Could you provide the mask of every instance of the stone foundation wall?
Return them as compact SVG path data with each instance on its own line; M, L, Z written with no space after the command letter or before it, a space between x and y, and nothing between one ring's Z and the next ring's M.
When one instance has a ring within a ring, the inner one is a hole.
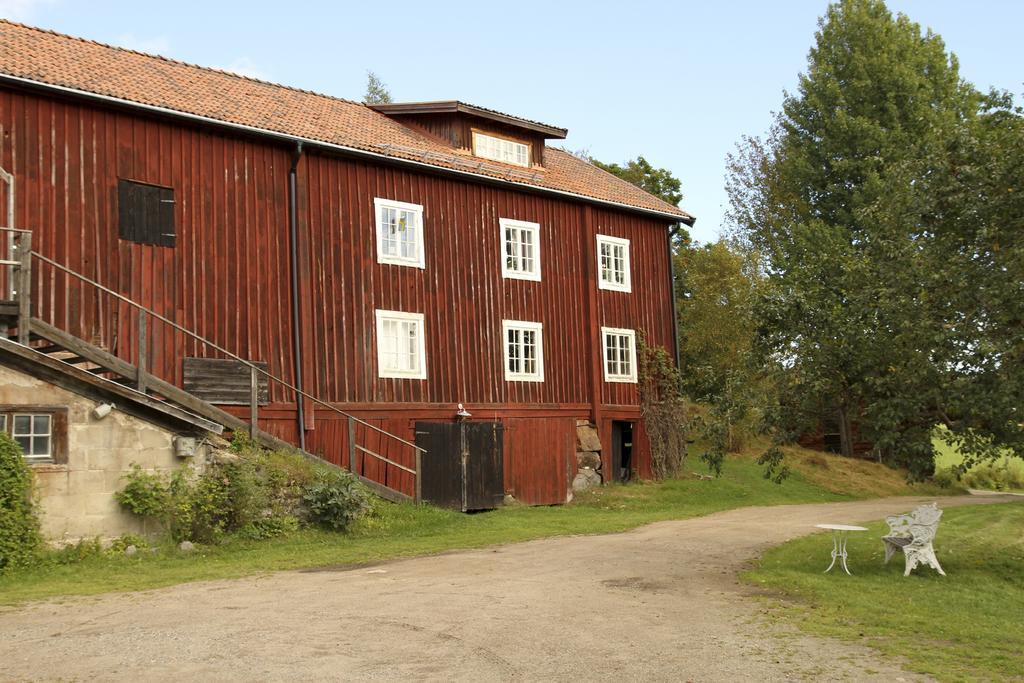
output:
M596 428L588 420L577 420L576 425L577 436L576 441L577 473L572 483L572 489L577 492L601 485L603 480L601 469L601 442Z
M54 543L74 541L84 537L115 537L125 533L141 533L145 531L140 520L120 508L112 495L123 486L122 476L134 462L150 471L173 470L194 461L198 463L205 461L204 448L191 459L176 457L173 440L176 433L116 410L102 419L93 418L92 412L98 402L52 385L20 372L0 366L0 404L67 408L67 463L33 465L38 498L42 511L41 521L45 536Z

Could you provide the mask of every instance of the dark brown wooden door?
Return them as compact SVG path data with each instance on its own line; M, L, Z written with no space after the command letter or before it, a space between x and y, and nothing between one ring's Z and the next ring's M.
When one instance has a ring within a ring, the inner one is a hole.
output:
M416 422L416 444L427 451L422 460L421 481L422 501L435 505L463 511L491 509L499 506L503 499L503 428L499 422L473 422L451 423Z
M462 423L466 457L465 494L465 510L475 510L494 509L501 505L504 496L503 477L503 428L501 422L466 422Z

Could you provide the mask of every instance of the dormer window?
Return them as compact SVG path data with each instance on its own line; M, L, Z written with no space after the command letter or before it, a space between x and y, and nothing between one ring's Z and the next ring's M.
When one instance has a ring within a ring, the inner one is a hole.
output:
M526 167L530 167L530 145L512 140L497 137L474 131L473 136L473 154L476 156L497 161Z

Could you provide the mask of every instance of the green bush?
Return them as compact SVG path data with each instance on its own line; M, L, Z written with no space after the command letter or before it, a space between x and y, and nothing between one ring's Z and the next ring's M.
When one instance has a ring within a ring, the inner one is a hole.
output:
M265 451L242 437L237 437L232 446L233 455L212 464L200 475L185 467L173 473L149 473L134 465L125 477L126 485L116 496L121 505L136 514L156 521L175 542L186 540L203 543L216 543L224 534L237 533L243 537L256 540L289 534L307 522L314 522L335 530L343 530L366 511L368 503L365 491L347 474L333 472L297 454L286 451Z
M1024 490L1024 472L1010 467L1005 463L988 462L977 465L966 472L959 471L957 467L948 467L937 470L932 478L935 483L945 488L949 488L958 484L968 488L1000 491L1013 490Z
M310 519L319 525L337 531L345 531L357 520L369 511L370 507L368 496L364 487L348 472L325 470L319 474L316 480L306 491L304 498L309 510Z
M102 546L99 537L81 538L75 543L66 545L46 555L45 562L61 565L75 564L103 554Z
M41 544L41 538L38 519L32 498L32 471L25 462L19 445L6 433L0 431L0 575L9 569L30 564L36 556Z

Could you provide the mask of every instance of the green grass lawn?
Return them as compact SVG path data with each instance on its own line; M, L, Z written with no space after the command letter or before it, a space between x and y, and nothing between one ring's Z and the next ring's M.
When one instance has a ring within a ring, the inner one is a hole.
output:
M998 476L999 486L995 486L990 477L965 476L964 481L968 486L982 488L1001 488L1005 490L1024 490L1019 483L1024 481L1024 459L1015 457L1007 451L1005 458L989 463L979 463L969 469L968 474L986 468L998 474L999 470L1005 469L1006 473ZM935 465L937 471L954 467L962 463L963 458L956 448L943 438L941 429L936 432L933 442L936 452Z
M905 486L901 473L873 464L794 449L790 456L795 473L782 486L766 481L750 455L729 459L723 477L715 480L680 479L666 482L608 486L580 496L571 505L544 507L512 506L489 512L468 515L425 506L377 503L374 514L360 522L352 532L344 535L308 529L287 537L258 542L235 539L186 554L167 546L152 555L147 550L134 557L99 555L72 564L47 566L0 578L0 605L57 596L146 589L191 581L236 577L275 570L364 563L562 535L618 532L656 521L687 518L743 506L836 501L884 495L932 493L931 489ZM704 471L693 462L685 469Z
M851 534L848 546L852 577L835 571L823 575L831 545L828 535L820 534L798 539L768 551L756 569L743 575L745 579L782 596L772 600L773 612L808 632L862 642L891 657L903 657L910 668L946 681L979 680L1024 680L1024 504L952 508L944 513L934 545L947 577L943 578L929 568L920 568L904 579L902 554L883 566L884 552L879 538L889 529L883 522L870 525L870 532Z

